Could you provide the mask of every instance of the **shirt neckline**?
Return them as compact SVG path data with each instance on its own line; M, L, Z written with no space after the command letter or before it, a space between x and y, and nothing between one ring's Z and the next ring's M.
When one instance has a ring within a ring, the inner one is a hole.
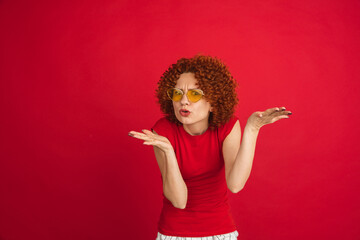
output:
M183 125L181 125L180 128L183 133L189 137L194 138L199 138L203 136L207 135L210 130L210 126L208 126L207 130L203 133L200 135L192 135L190 134L185 130Z

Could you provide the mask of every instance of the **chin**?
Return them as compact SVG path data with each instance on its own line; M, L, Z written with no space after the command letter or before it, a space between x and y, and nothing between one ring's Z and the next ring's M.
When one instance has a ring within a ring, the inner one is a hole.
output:
M176 115L177 120L183 124L190 124L194 122L193 120L189 119L189 117L184 117Z

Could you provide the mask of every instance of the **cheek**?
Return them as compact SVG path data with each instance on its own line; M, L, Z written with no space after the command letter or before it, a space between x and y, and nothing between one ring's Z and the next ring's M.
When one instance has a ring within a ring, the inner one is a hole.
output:
M173 108L175 116L178 116L176 117L180 116L179 109L181 109L181 104L178 103L180 102L173 102Z
M210 109L210 104L206 103L199 105L196 110L197 110L197 112L203 116L207 115L209 113Z
M204 102L203 107L204 111L208 111L206 112L210 111L211 105L209 102Z
M179 102L173 102L173 106L174 110L179 109L181 105L180 106Z

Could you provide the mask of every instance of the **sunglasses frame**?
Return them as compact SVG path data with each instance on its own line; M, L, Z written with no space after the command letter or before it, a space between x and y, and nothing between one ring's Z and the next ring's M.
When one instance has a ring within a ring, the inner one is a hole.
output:
M201 89L188 89L187 93L186 95L189 101L193 103L197 102L197 101L201 100L201 98L205 96L205 95ZM201 97L200 99L194 102L190 100L189 96L187 95L189 92L189 90L196 90L200 92L202 96ZM170 90L174 89L179 91L183 94L181 95L184 96L184 91L178 88L174 88L176 87L172 88L171 88L167 90L167 96L168 96L170 100L174 101L175 100L173 100L169 94L169 90ZM180 102L182 98L181 96L181 99L179 100ZM175 101L176 102L177 102L179 101Z

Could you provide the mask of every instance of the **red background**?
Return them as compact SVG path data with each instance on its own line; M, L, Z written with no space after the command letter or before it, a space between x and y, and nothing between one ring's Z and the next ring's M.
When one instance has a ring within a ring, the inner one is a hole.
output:
M162 190L160 174L152 149L126 134L131 130L148 129L162 116L154 95L156 84L161 74L180 57L191 57L198 53L219 57L226 63L239 84L238 92L240 101L236 112L243 130L250 113L284 105L294 113L291 117L262 128L259 135L252 173L244 189L236 195L229 192L232 210L239 232L239 239L294 239L358 239L360 235L359 220L359 109L360 1L186 1L13 1L1 0L0 7L1 146L0 165L0 240L38 239L155 239L162 200Z

